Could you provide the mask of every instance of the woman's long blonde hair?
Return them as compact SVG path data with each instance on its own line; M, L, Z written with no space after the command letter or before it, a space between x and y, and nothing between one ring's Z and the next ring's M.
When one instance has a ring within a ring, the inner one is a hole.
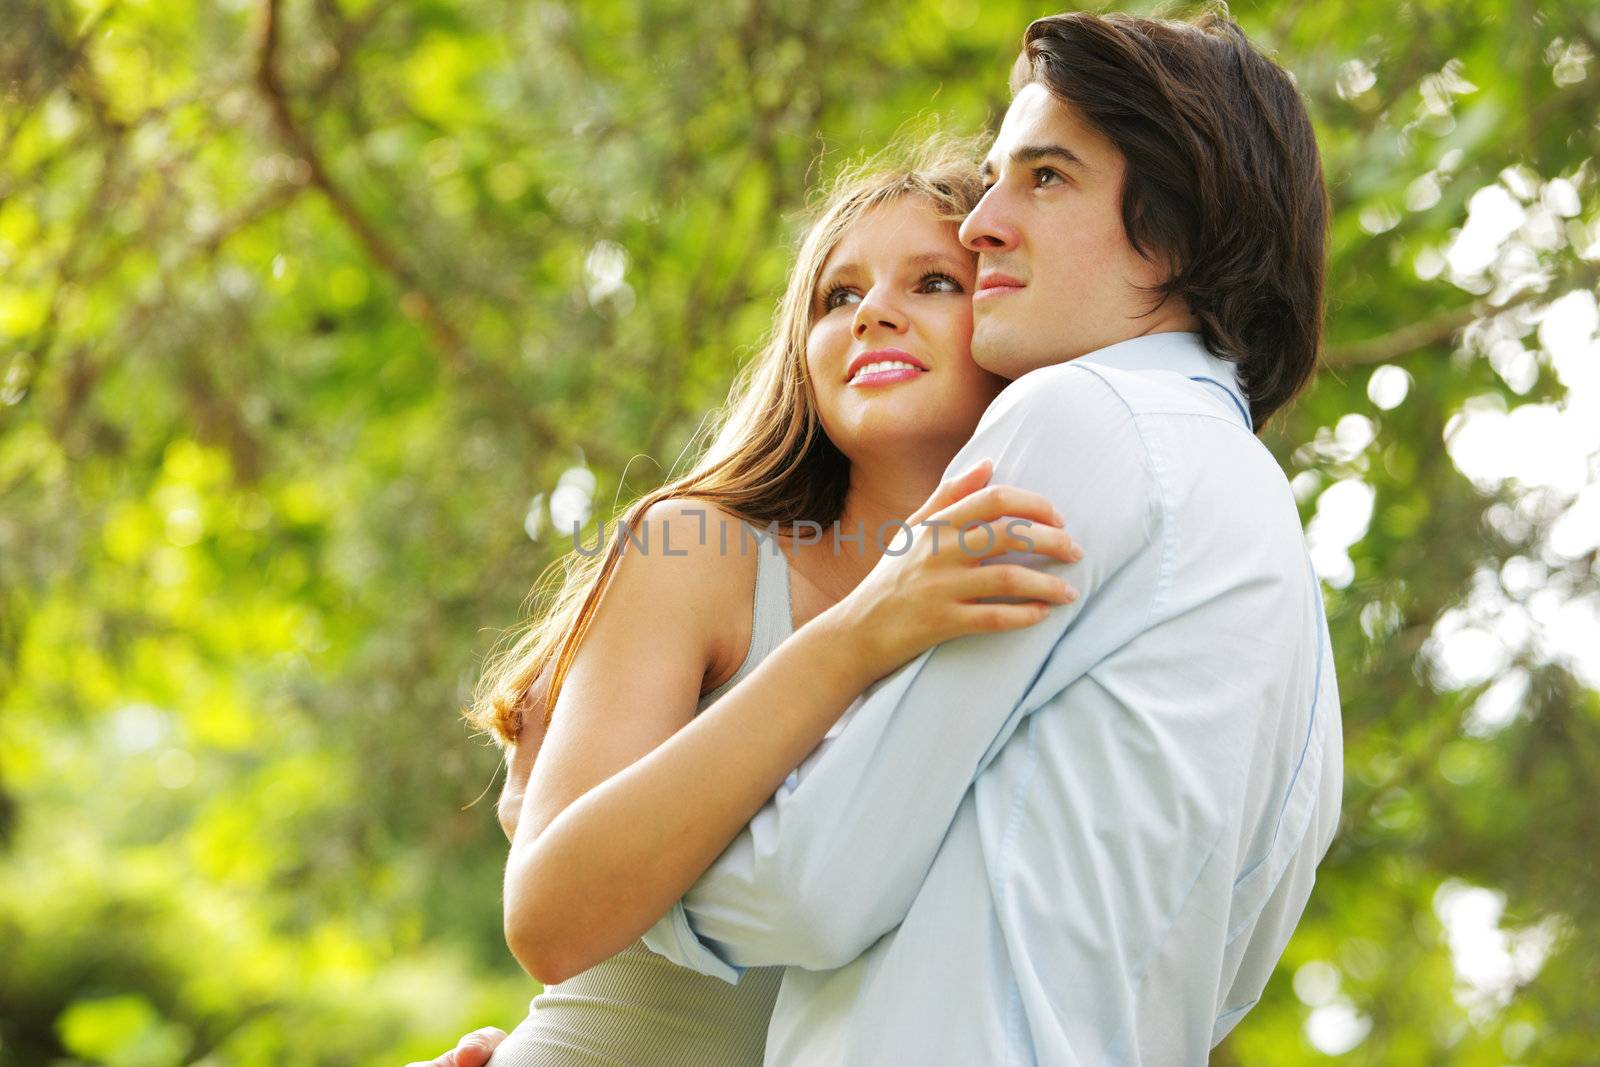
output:
M813 204L774 323L758 355L738 370L725 403L700 427L684 454L699 454L687 471L628 504L623 520L632 531L650 505L668 498L694 497L761 527L807 520L828 526L840 516L848 483L849 462L828 438L819 421L805 356L807 340L814 318L815 291L825 260L846 232L871 209L910 194L925 197L941 219L957 224L981 198L977 139L940 135L894 145L841 171ZM566 674L592 622L619 558L623 537L614 536L604 553L573 551L551 564L534 588L539 589L560 566L559 588L510 646L490 657L464 717L505 744L515 744L525 715L536 710L547 724Z

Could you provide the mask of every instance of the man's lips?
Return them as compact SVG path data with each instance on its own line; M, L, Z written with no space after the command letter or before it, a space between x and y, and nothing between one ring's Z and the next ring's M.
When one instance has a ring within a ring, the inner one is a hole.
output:
M990 272L980 275L974 295L974 301L988 299L1020 290L1026 284L1016 277L998 272Z

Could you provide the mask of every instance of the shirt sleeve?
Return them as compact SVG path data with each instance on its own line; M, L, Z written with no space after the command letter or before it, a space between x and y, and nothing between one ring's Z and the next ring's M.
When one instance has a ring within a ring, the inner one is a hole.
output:
M1020 630L960 637L931 648L870 687L815 750L675 906L645 936L646 946L680 964L733 983L748 966L788 965L823 971L843 966L903 920L970 785L1022 719L1135 634L1146 612L1128 609L1128 598L1151 598L1135 562L1150 550L1161 515L1155 475L1128 407L1097 371L1066 365L1036 369L1013 382L996 399L947 470L959 472L985 456L996 461L990 484L1008 483L1044 493L1059 510L1086 556L1072 566L1038 554L1007 553L994 561L1029 562L1062 575L1082 593L1073 604L1056 606L1043 621ZM1097 603L1114 597L1122 611L1098 612Z

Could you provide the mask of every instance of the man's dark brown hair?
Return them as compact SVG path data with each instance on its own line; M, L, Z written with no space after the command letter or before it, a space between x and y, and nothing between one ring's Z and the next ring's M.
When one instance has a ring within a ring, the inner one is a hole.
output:
M1148 259L1157 254L1171 261L1173 274L1152 296L1183 299L1198 320L1206 343L1215 354L1236 362L1257 429L1312 378L1321 339L1328 205L1320 158L1309 116L1290 75L1254 48L1238 25L1224 14L1208 12L1186 21L1069 12L1030 23L1010 80L1013 94L1036 81L1111 140L1127 160L1121 215L1131 246Z

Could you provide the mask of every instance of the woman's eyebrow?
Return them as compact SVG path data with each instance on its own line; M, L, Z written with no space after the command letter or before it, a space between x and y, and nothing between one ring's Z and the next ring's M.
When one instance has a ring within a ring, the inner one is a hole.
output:
M915 254L909 258L909 262L915 269L950 268L971 267L975 265L970 262L964 262L962 258L947 252L928 251Z
M951 253L947 252L929 250L913 254L907 258L906 263L912 270L919 271L934 269L959 269L964 266L969 268L975 265ZM819 294L833 281L858 275L862 269L861 265L852 261L831 266L818 278L817 287Z
M854 262L846 262L831 265L817 277L816 288L819 295L827 288L830 283L842 277L848 277L857 274L860 270L860 266Z

